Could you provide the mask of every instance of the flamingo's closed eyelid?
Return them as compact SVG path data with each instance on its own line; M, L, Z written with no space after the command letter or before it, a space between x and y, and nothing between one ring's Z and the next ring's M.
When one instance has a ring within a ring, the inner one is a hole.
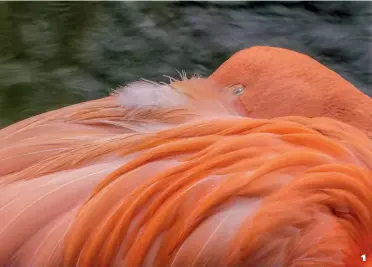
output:
M243 94L245 90L245 86L241 85L242 84L238 84L236 85L235 85L231 87L231 91L234 95L239 96Z

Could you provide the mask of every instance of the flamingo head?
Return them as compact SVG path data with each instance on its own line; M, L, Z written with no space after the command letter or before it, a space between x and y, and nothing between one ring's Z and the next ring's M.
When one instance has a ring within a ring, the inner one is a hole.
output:
M271 118L285 116L328 117L339 120L368 131L372 133L372 124L371 99L335 72L326 67L314 59L306 55L286 49L274 47L258 46L239 51L222 64L216 71L206 79L193 79L180 81L173 84L174 87L183 88L203 88L203 93L207 98L213 94L211 88L233 106L239 114L254 118Z

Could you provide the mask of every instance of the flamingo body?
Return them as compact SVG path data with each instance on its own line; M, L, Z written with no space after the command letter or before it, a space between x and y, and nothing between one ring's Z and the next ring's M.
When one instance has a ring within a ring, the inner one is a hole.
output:
M369 98L335 73L305 55L279 48L255 47L237 53L208 78L183 79L167 85L139 81L119 89L109 97L79 104L33 117L0 130L0 157L3 163L0 172L0 266L26 267L137 267L262 266L305 267L316 266L343 267L366 266L360 255L371 256L370 238L372 231L372 147L368 108ZM340 97L346 93L346 100Z

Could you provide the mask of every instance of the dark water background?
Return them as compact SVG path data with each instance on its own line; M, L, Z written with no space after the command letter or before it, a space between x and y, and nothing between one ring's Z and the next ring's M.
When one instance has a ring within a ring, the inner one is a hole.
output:
M372 3L365 2L181 2L0 2L0 127L42 112L79 102L106 96L111 89L143 77L159 81L164 81L163 74L177 76L176 69L192 74L208 75L234 52L253 45L268 45L284 47L308 54L334 70L368 94L372 96Z

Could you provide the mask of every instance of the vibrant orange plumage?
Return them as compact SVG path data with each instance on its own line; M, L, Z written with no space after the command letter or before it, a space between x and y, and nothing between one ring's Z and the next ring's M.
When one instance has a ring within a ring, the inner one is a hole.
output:
M367 105L369 99L341 77L306 56L279 48L255 47L237 53L207 79L198 78L186 79L166 85L144 82L131 84L108 97L49 112L12 125L0 131L0 219L0 266L35 267L148 267L200 267L267 266L298 267L349 267L366 266L360 255L371 257L372 209L372 145ZM245 91L236 91L242 85Z

